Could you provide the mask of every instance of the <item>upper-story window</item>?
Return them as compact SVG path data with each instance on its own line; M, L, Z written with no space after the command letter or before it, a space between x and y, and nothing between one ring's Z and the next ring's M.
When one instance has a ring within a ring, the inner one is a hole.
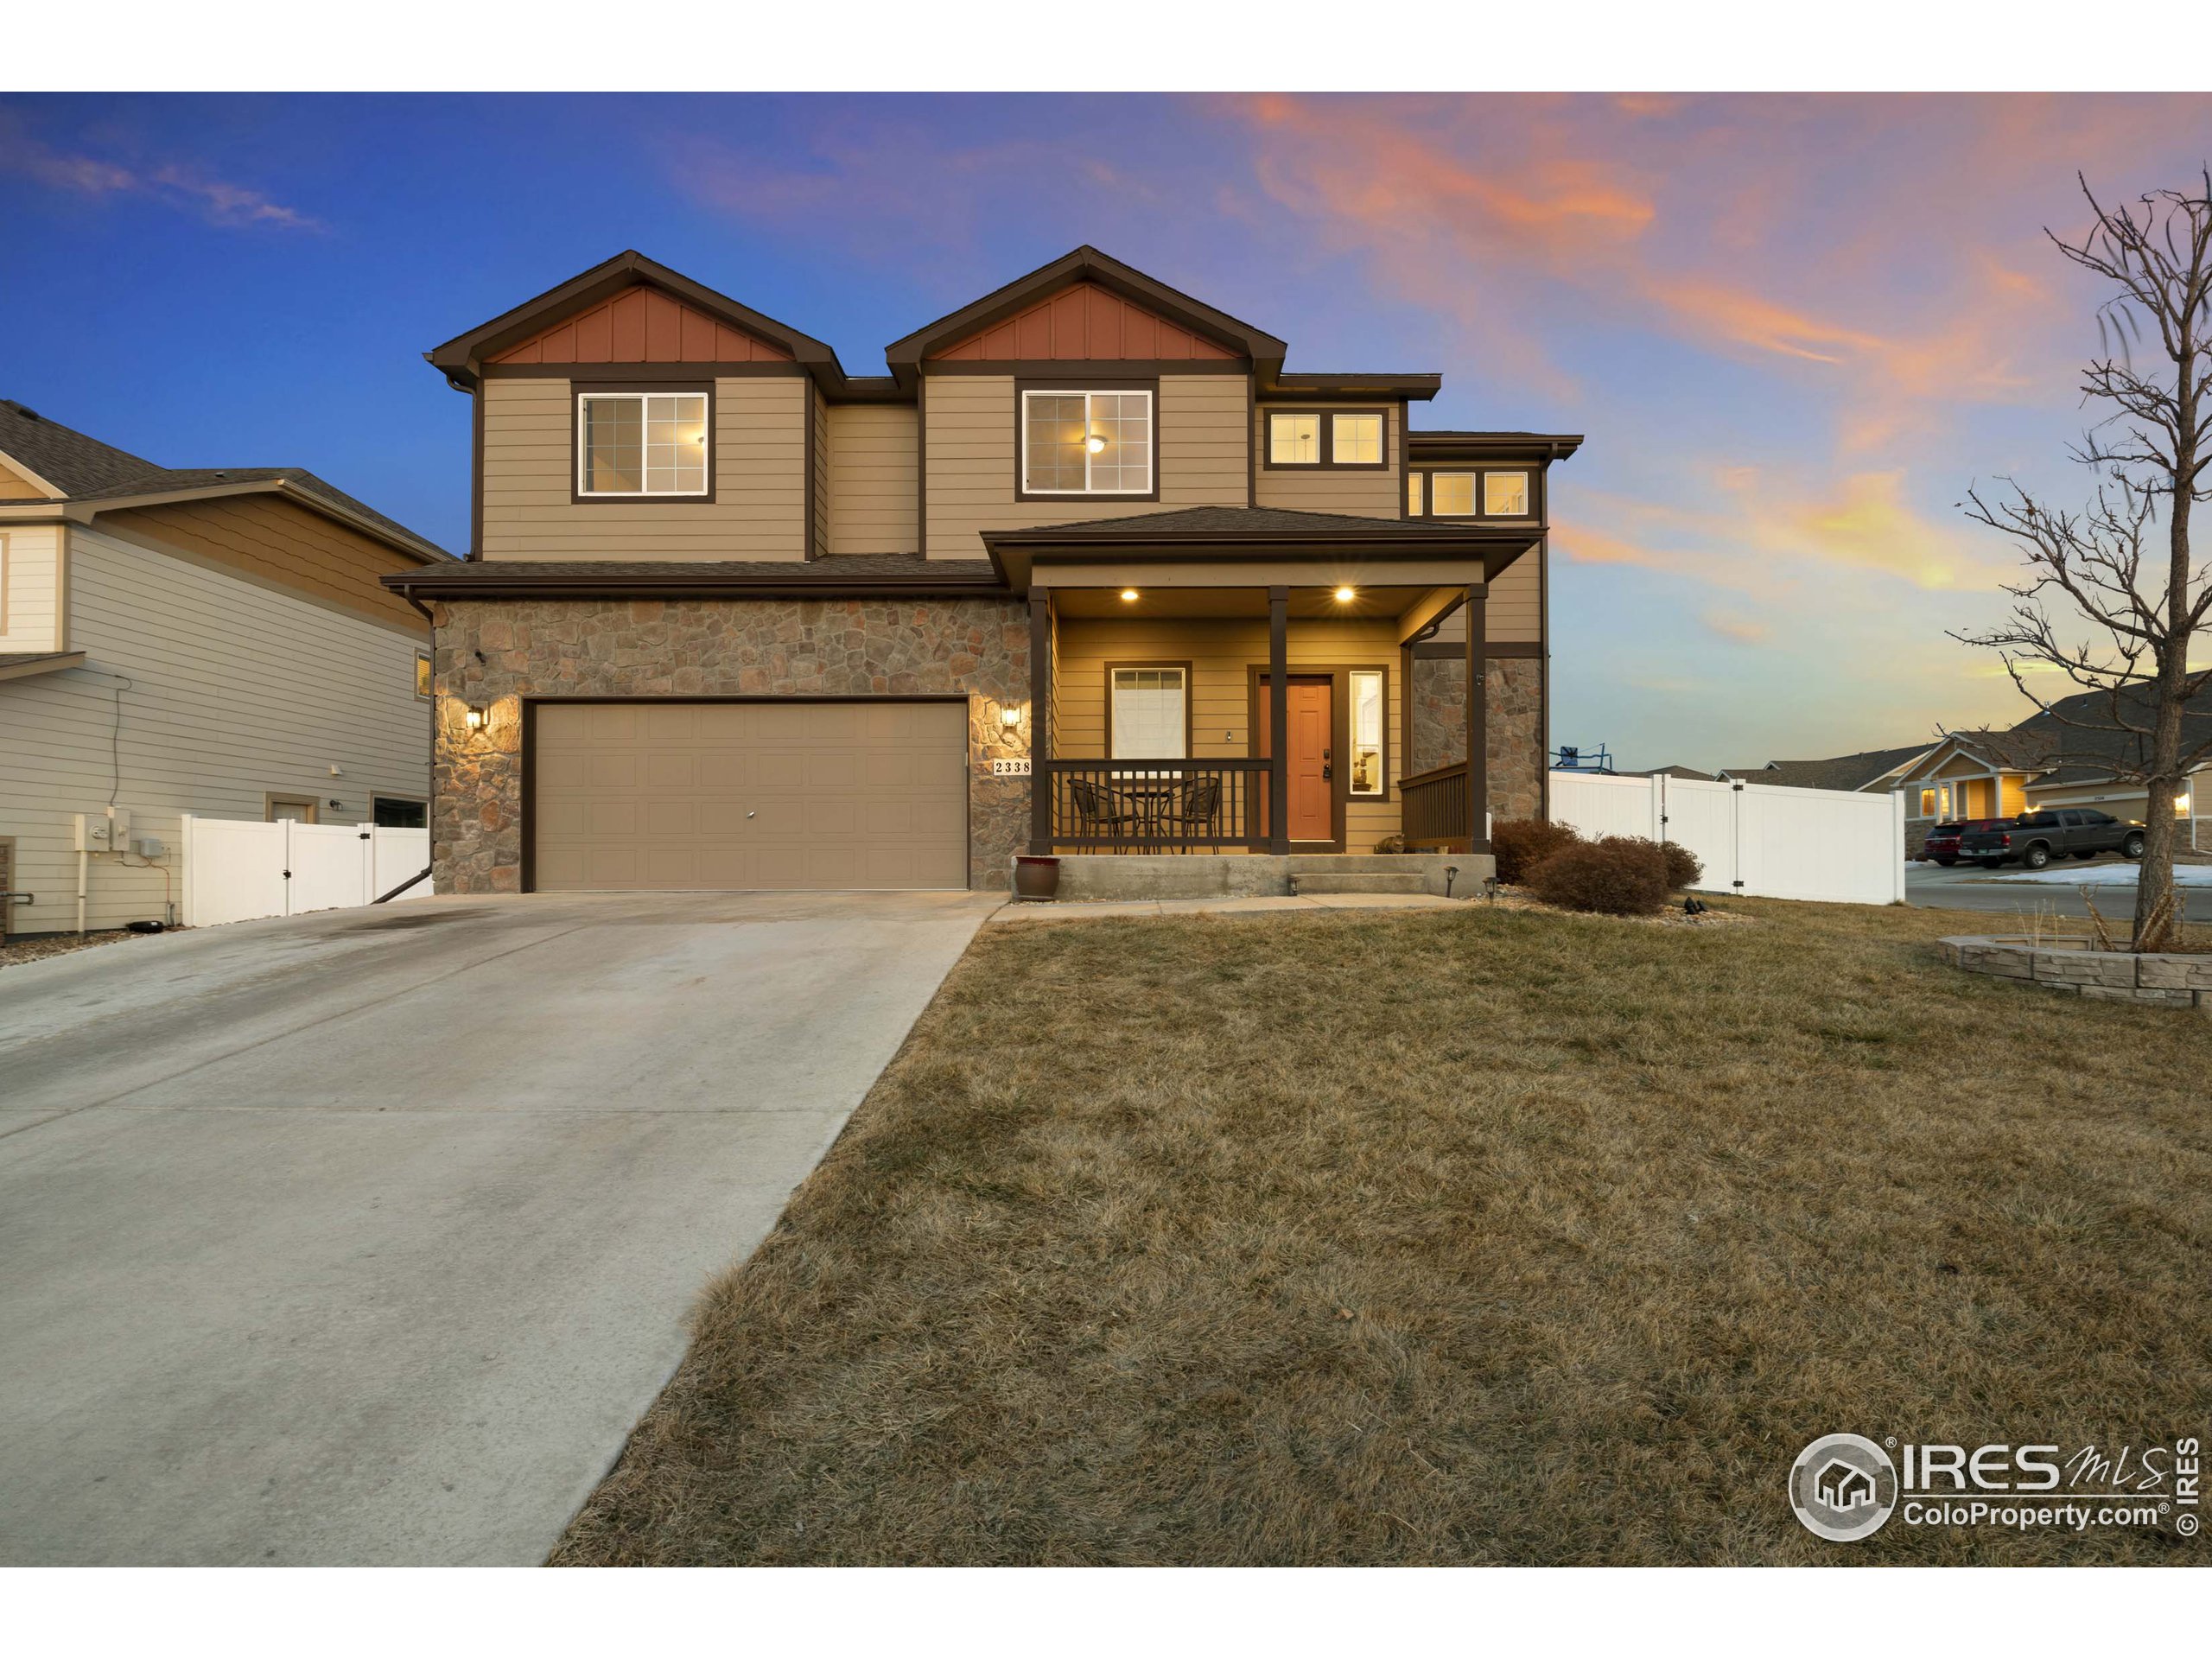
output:
M706 498L710 494L709 396L705 392L591 391L577 397L577 498Z
M1381 410L1331 411L1270 410L1267 415L1266 454L1269 467L1361 467L1379 469L1385 466L1385 415Z
M1149 390L1096 391L1047 389L1022 392L1021 491L1026 494L1148 495L1154 492L1154 395Z
M1511 518L1533 516L1529 472L1524 469L1437 470L1408 474L1407 509L1411 517L1449 518L1459 517Z

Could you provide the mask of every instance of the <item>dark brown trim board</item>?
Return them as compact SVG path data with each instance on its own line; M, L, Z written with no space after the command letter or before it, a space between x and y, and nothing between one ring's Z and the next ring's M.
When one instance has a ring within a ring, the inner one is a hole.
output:
M1250 375L1252 366L1248 359L928 359L922 366L925 378L938 376L1037 376L1065 371L1077 379L1189 375Z
M1268 850L1274 854L1287 853L1287 774L1283 761L1287 744L1287 642L1288 586L1269 588L1269 751L1274 760L1268 772Z
M1393 470L1391 409L1385 407L1332 407L1271 404L1261 406L1256 440L1261 448L1260 465L1267 470L1289 472L1341 471L1380 472ZM1334 457L1334 417L1347 415L1372 415L1379 417L1382 429L1381 458L1374 462L1342 462ZM1277 462L1273 456L1272 429L1276 416L1313 416L1319 422L1319 460L1312 462Z
M1344 721L1343 707L1344 690L1339 677L1330 669L1301 665L1290 668L1283 677L1285 719L1287 727L1288 686L1298 683L1329 685L1331 691L1331 834L1325 844L1334 852L1345 850L1344 779L1337 762ZM1249 731L1248 756L1262 757L1260 715L1263 688L1271 723L1275 679L1265 664L1248 664ZM1282 850L1313 848L1325 843L1310 841L1291 841L1287 831L1279 838L1273 830L1277 820L1271 790L1268 823L1271 851L1278 839L1283 842ZM1282 812L1287 813L1287 778L1286 771ZM1277 753L1270 732L1268 759ZM1270 780L1276 770L1270 767Z
M1029 594L1032 777L1030 851L1033 855L1049 855L1052 848L1052 789L1049 764L1052 755L1052 623L1050 589L1038 588Z
M1118 364L1093 373L1079 364L1076 374L1018 377L1014 381L1013 499L1020 502L1063 505L1098 501L1157 503L1160 499L1160 404L1158 378L1117 373ZM1144 493L1030 492L1025 488L1026 435L1026 397L1031 392L1124 392L1143 391L1150 395L1149 490Z
M817 474L817 414L821 393L810 382L805 391L803 465L804 475L804 557L810 562L818 557L823 550L818 544L817 509L821 501ZM709 448L711 453L715 447L710 423ZM712 467L710 459L709 481L710 493L713 486Z
M1246 413L1244 422L1245 440L1248 454L1247 508L1256 507L1256 486L1260 437L1257 411L1258 407L1255 377L1248 376L1246 381Z
M1486 588L1471 586L1465 592L1465 694L1466 746L1465 785L1469 796L1468 819L1469 852L1479 854L1491 850L1484 817L1487 808L1487 693Z
M1287 669L1288 683L1327 681L1332 687L1332 847L1338 853L1347 850L1349 806L1355 801L1382 804L1401 798L1391 776L1391 764L1400 740L1393 737L1387 714L1394 673L1385 662L1300 664ZM1357 671L1382 674L1384 715L1382 725L1381 765L1384 787L1379 794L1354 796L1351 791L1351 676ZM1258 758L1262 687L1268 689L1272 707L1272 677L1267 664L1248 662L1248 756ZM1410 677L1399 677L1402 717L1409 718Z
M1421 522L1541 526L1546 519L1546 474L1542 465L1533 463L1498 464L1425 462L1406 467L1407 475L1421 474L1423 481L1423 512L1413 514L1402 490L1401 517ZM1520 514L1490 513L1484 511L1486 479L1491 474L1516 474L1525 477L1529 512ZM1440 474L1472 476L1472 512L1468 514L1440 514L1434 512L1434 475Z
M1195 734L1195 661L1135 659L1107 662L1103 664L1103 690L1105 699L1104 717L1107 760L1160 759L1168 757L1119 756L1115 751L1113 685L1115 672L1121 670L1170 669L1179 671L1183 676L1185 715L1185 759L1193 758Z
M521 816L521 860L518 878L520 892L535 892L535 842L534 778L536 765L536 712L543 705L722 704L777 704L952 703L972 709L973 693L841 696L808 694L785 695L650 695L626 696L551 695L526 696L520 700L520 744L518 782ZM976 772L972 718L964 749L963 845L967 849L965 891L974 888L973 796Z
M1537 660L1538 664L1541 750L1538 758L1538 817L1548 820L1551 713L1549 700L1548 535L1539 537L1537 548L1540 612Z
M590 383L580 392L573 383L567 397L569 428L569 480L571 505L714 505L715 499L718 467L718 399L713 381L681 378L632 379ZM616 394L674 395L703 395L706 399L706 491L700 494L609 494L586 493L580 486L582 466L580 404L584 396Z
M484 469L486 439L486 405L481 385L472 388L472 496L471 540L467 557L477 559L483 557L485 491Z
M918 553L926 560L928 554L927 493L927 431L926 378L918 382L915 391L916 415L916 528Z
M580 383L632 380L664 370L682 378L804 378L804 366L785 361L687 362L667 363L544 364L487 365L480 372L481 378L566 379Z

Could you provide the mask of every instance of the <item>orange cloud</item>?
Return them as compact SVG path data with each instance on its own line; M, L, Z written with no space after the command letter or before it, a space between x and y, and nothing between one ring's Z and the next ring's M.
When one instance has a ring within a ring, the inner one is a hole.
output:
M1740 644L1755 645L1763 643L1771 636L1772 629L1769 624L1738 613L1721 610L1709 610L1704 613L1701 620L1709 629L1721 637Z

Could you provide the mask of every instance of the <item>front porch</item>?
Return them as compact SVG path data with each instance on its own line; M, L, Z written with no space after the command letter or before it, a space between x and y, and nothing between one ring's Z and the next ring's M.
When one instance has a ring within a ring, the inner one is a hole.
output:
M1487 853L1487 790L1485 588L1479 564L1448 585L1376 568L1250 588L1162 585L1157 570L1097 584L1032 581L1030 849L1128 869L1161 857L1206 864L1268 864L1243 874L1144 877L1195 892L1288 892L1287 860L1331 857L1374 864L1377 845L1402 836L1409 850L1467 855ZM1448 652L1453 662L1459 741L1440 741L1433 696L1415 698L1419 665ZM1432 890L1445 891L1440 863Z

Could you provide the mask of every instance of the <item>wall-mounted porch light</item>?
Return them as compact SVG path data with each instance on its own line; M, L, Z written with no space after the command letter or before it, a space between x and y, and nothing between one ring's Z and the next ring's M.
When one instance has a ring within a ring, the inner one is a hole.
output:
M1357 597L1356 591L1351 586L1339 586L1335 591L1334 597L1338 603L1350 603Z
M1138 601L1141 595L1139 590L1133 588L1122 589L1120 595L1122 601L1134 603Z
M465 724L467 730L474 732L484 730L488 725L490 718L490 709L484 705L471 704L467 706L465 712Z
M1022 718L1022 710L1018 704L1007 704L1001 710L1002 728L1010 734L1019 728Z

